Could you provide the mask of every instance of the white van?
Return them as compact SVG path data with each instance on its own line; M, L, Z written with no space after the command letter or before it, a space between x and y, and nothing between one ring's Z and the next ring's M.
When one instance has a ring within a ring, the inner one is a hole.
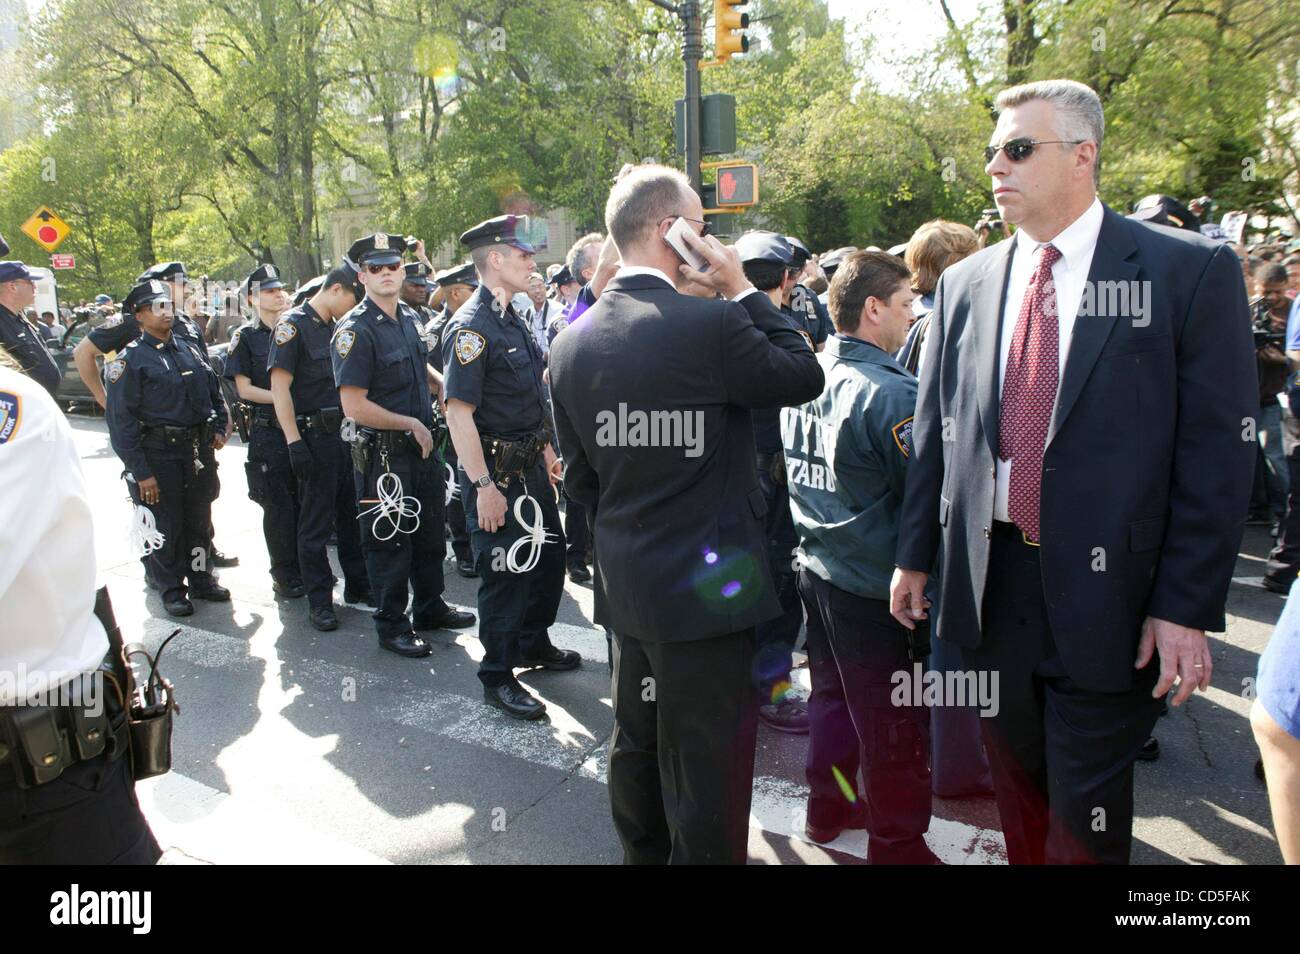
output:
M34 317L39 320L40 315L45 312L53 312L56 321L61 323L55 279L52 270L48 268L36 267L28 265L29 270L38 276L36 281L35 298L32 308Z

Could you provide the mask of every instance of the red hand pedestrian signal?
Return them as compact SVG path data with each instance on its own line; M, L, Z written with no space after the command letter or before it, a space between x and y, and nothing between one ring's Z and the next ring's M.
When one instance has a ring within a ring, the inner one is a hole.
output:
M729 171L724 171L719 175L718 182L719 195L723 202L729 202L734 199L737 187L736 177Z

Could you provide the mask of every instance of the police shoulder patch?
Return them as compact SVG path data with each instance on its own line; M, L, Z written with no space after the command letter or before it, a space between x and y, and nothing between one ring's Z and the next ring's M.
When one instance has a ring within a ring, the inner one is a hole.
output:
M228 353L233 351L238 347L242 329L238 328L232 332L228 348Z
M20 425L22 404L21 396L15 393L6 391L0 391L0 445L8 442L16 433Z
M800 329L799 333L807 342L811 350L816 351L816 348L813 340L810 334L806 331Z
M297 327L288 321L280 321L275 328L274 339L277 345L285 345L297 335Z
M334 344L337 354L342 358L346 358L350 352L355 342L356 332L349 329L340 329L334 337Z
M126 363L124 359L119 358L111 362L106 369L106 375L107 379L110 383L114 383L120 378L126 367Z
M463 330L458 332L455 342L455 353L460 365L467 365L479 357L485 348L486 342L482 335L470 330Z
M891 432L897 446L905 457L910 457L912 447L913 417L909 417L893 426Z

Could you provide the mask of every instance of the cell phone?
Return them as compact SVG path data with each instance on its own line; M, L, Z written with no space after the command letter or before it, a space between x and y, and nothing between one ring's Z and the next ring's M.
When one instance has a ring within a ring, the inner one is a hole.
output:
M683 217L677 217L663 239L677 254L685 263L698 271L704 272L708 270L709 264L703 257L687 244L687 240L682 236L685 231L693 231L690 224Z

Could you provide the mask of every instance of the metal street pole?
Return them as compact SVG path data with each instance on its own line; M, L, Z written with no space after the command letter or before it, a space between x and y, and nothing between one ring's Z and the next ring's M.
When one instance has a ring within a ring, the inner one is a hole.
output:
M699 0L685 0L678 9L684 25L683 56L685 67L685 118L684 129L686 172L692 188L702 195L700 161L701 157L700 106L701 102L699 65L702 52L702 29Z

